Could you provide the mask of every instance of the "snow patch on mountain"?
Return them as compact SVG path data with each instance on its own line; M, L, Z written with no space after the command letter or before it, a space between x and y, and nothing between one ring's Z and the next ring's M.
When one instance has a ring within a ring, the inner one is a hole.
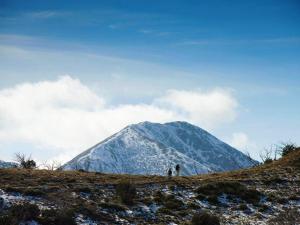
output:
M254 165L254 161L242 153L216 138L204 130L200 128L185 122L174 122L162 124L146 122L131 125L82 153L66 164L62 168L66 170L82 169L90 171L96 171L106 173L133 174L150 174L165 175L168 168L174 168L177 163L181 166L181 173L184 175L189 175L219 171L224 171L248 167Z
M18 166L18 164L11 162L7 162L0 160L0 168L13 168Z

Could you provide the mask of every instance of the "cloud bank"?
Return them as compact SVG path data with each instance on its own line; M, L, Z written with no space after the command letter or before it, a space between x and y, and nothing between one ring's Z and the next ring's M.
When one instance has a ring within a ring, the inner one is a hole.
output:
M0 143L10 143L23 141L42 148L53 149L59 150L60 154L52 157L61 160L65 162L80 152L104 139L108 136L118 131L129 124L145 121L158 122L165 122L177 120L184 120L195 124L206 129L211 129L224 123L232 122L236 116L236 111L238 104L231 92L223 89L215 89L210 91L192 90L169 90L162 96L154 98L151 103L127 104L121 104L115 105L108 102L104 97L97 94L91 89L79 80L68 76L64 76L54 81L44 81L33 83L23 83L13 87L0 90ZM44 160L41 155L39 159Z

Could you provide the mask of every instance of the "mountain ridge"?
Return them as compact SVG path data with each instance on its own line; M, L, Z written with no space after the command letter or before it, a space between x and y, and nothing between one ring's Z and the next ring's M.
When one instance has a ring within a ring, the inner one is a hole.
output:
M4 160L0 160L0 168L14 168L18 166L18 164L17 163L2 161Z
M224 171L249 167L254 165L254 161L232 147L218 139L201 128L183 121L170 122L162 124L145 121L140 123L127 126L120 131L107 138L83 152L67 163L61 168L67 170L82 169L90 171L94 171L108 173L149 174L165 175L168 168L174 168L176 164L181 165L181 169L182 175L192 175L217 171Z

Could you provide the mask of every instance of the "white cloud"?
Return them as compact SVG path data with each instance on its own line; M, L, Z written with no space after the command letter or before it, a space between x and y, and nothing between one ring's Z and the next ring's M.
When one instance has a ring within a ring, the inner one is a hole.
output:
M230 92L225 90L220 89L216 89L209 92L193 91L171 90L164 96L157 101L164 104L169 105L174 109L180 110L183 113L192 121L202 126L210 128L221 123L226 122L230 122L234 120L236 116L235 110L237 106L237 102Z
M245 133L239 132L235 133L233 133L232 136L231 140L229 140L229 143L234 147L238 149L245 150L245 148L247 148L249 144L249 140L248 136Z
M246 133L242 132L235 132L230 136L228 136L223 138L225 141L226 142L237 149L247 154L250 154L251 157L257 160L258 160L261 158L259 157L260 149L256 142L251 139Z
M27 13L21 14L21 16L27 17L35 19L46 19L55 18L67 16L73 15L69 12L55 11L47 10L45 11L34 11Z
M162 122L177 120L185 120L196 124L206 129L210 129L223 123L233 121L236 115L235 110L237 106L237 102L230 92L220 89L216 89L208 92L196 91L170 90L163 96L153 99L152 103L128 104L111 105L105 101L105 99L94 92L88 87L81 83L78 79L74 79L69 76L64 76L54 81L44 81L33 83L24 83L8 89L4 89L0 91L0 143L11 143L23 141L39 147L47 149L53 149L53 158L55 158L65 161L117 131L129 124L145 121ZM44 160L42 155L36 156L40 161ZM59 149L60 155L54 155L54 154Z

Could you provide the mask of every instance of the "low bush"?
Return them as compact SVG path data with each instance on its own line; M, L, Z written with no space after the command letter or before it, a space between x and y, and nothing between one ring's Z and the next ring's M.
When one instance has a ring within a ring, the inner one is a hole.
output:
M0 224L3 225L18 225L18 221L14 218L13 218L9 215L0 215Z
M116 211L125 211L127 208L123 205L118 204L114 203L99 203L99 206L102 208L108 209Z
M38 216L40 215L40 211L38 207L35 205L27 203L23 204L17 205L14 205L8 209L5 213L5 214L0 215L0 224L3 225L18 225L22 222L30 221L33 220L37 220Z
M248 210L249 209L247 205L246 204L243 204L239 205L238 209L244 211Z
M187 204L187 208L190 209L200 209L201 207L199 205L192 202L190 202Z
M89 193L92 193L92 191L90 187L84 186L82 186L75 189L77 192Z
M36 219L39 216L40 212L39 208L35 205L27 203L26 204L20 205L15 205L10 208L11 215L15 216L14 217L19 219L19 221L28 221Z
M265 212L269 210L269 206L265 204L261 204L260 206L259 204L259 212Z
M269 164L273 162L273 159L269 158L265 160L264 163L265 164Z
M75 219L74 218L75 214L74 210L70 209L49 209L51 210L47 210L43 211L41 216L38 220L38 222L42 225L76 225Z
M283 157L291 153L292 152L294 152L297 148L297 146L293 143L284 143L280 146L281 154Z
M41 190L33 188L28 188L24 190L23 193L24 195L33 196L42 196L46 194L46 193Z
M176 198L175 195L171 194L167 195L163 194L161 191L157 191L154 195L154 198L155 202L156 202L163 205L164 207L165 208L169 210L180 210L184 208L185 206L184 202Z
M196 191L198 194L197 198L200 199L206 199L210 202L215 204L218 203L218 196L219 196L224 193L225 194L230 198L234 197L238 197L247 202L252 203L257 203L259 202L261 197L261 193L258 191L254 189L249 189L244 185L238 182L227 181L225 182L217 182L205 184L199 187Z
M127 205L133 205L134 199L136 196L136 189L134 185L131 181L127 180L122 180L117 184L116 189L116 193L120 198L122 202L123 203Z
M202 213L198 213L193 216L191 222L192 225L220 225L220 221L218 217L210 214L206 212L200 212Z
M179 210L183 208L184 207L184 203L180 200L175 198L175 196L173 195L167 195L164 199L164 203L163 203L166 208L172 210Z
M164 196L162 192L158 190L154 195L154 201L158 203L162 203L163 201Z
M293 225L300 224L300 213L296 208L294 209L289 209L285 211L282 212L272 219L268 221L268 224L271 225Z

